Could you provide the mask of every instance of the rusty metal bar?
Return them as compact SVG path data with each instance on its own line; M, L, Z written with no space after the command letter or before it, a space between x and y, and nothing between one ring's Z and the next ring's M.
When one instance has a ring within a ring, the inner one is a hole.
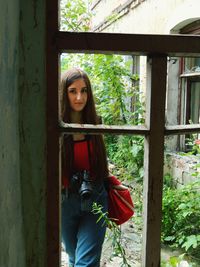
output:
M79 53L83 52L94 53L102 53L109 54L107 53L124 54L147 55L151 54L155 55L180 56L194 56L199 57L200 53L200 36L196 35L174 35L132 34L103 33L89 33L61 32L57 32L54 39L57 47L58 51L63 52L75 52Z

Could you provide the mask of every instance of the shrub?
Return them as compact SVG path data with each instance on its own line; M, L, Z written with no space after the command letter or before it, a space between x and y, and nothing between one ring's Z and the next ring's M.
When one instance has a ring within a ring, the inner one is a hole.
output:
M199 192L200 188L200 180L183 186L179 189L173 188L166 186L164 187L163 202L163 208L162 231L162 241L174 247L179 247L183 249L190 254L199 255L200 251L200 196Z

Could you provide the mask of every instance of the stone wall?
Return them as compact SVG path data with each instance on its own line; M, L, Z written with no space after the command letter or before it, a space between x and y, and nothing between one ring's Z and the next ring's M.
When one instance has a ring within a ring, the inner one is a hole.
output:
M196 181L197 177L197 176L193 174L197 174L199 178L200 176L200 167L197 166L197 164L200 164L200 156L190 155L183 155L175 153L166 153L166 157L164 171L165 174L170 174L179 188L181 185Z

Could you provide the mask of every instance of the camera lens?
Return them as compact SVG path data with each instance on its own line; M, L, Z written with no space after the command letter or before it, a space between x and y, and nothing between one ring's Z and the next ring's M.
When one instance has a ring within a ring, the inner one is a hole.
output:
M80 190L79 192L82 197L87 199L91 196L92 192L92 187L90 182L83 181L81 185Z
M89 173L85 170L83 173L83 178L80 188L79 193L81 196L82 197L85 199L91 198L90 197L91 195L93 190L92 186L92 182L89 178Z

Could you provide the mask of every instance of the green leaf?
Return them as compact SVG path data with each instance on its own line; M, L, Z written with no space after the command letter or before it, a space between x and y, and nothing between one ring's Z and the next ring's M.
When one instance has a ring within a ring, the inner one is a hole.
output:
M179 262L179 259L177 257L173 256L172 258L171 256L169 261L172 267L176 267Z
M169 236L163 239L166 241L173 241L175 238L175 236Z
M187 208L187 204L183 203L182 203L177 207L180 209L186 209Z
M183 243L182 247L185 248L186 252L190 247L196 248L197 246L197 239L195 235L190 235L192 236L188 236L186 240L187 241Z

